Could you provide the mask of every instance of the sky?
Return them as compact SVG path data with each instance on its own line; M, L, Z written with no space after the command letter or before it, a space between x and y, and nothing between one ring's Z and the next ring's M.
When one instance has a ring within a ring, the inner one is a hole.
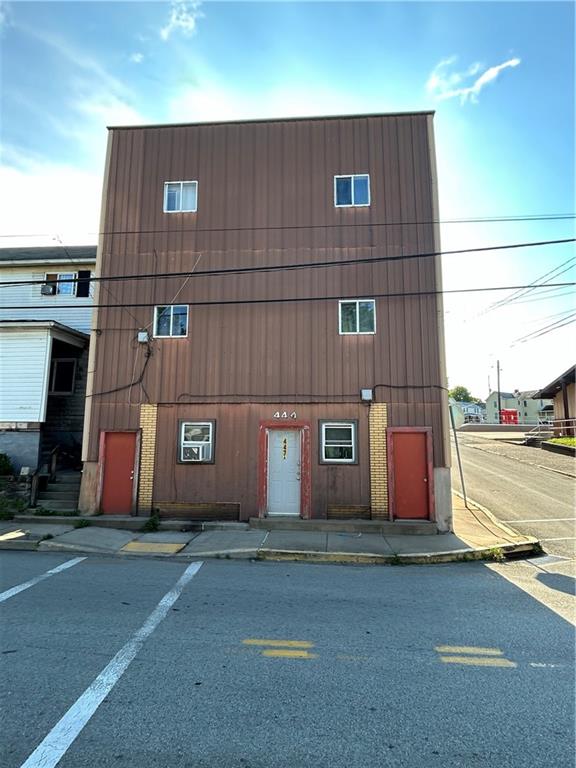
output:
M573 238L575 233L575 215L575 73L574 4L570 2L210 2L0 2L0 245L95 244L98 229L107 125L118 125L434 109L442 246L445 251ZM501 390L538 390L575 363L576 296L573 286L541 289L444 294L449 386L464 385L480 399L496 388L496 362L501 361ZM576 281L575 243L443 255L444 289L449 290ZM469 221L488 218L514 221Z

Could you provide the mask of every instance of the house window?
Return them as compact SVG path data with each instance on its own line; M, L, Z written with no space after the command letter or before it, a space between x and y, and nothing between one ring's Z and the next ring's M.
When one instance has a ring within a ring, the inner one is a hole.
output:
M341 300L339 303L339 332L341 335L346 334L374 334L376 329L375 310L375 300Z
M342 422L320 421L320 463L342 463L353 464L357 463L357 450L356 445L357 423L355 420Z
M76 273L47 273L45 279L47 284L52 284L54 287L54 295L66 295L73 296L75 295L76 283L72 282L57 282L64 280L74 280L78 277Z
M72 358L65 359L63 358L56 358L52 360L50 374L49 393L61 395L66 394L72 394L74 389L76 366L76 359Z
M75 296L80 298L91 296L90 287L91 270L82 270L74 273L47 273L45 277L45 281L48 285L52 284L54 288L52 295L60 295ZM78 282L58 282L64 280L72 280Z
M164 185L164 212L196 212L197 208L197 193L198 181L178 181L176 182L166 182Z
M167 306L156 306L154 318L154 336L159 338L180 337L186 337L188 332L188 305L169 305Z
M339 175L334 177L334 201L335 207L358 206L370 206L370 183L368 174L356 174L354 175Z
M208 420L206 421L181 421L179 432L179 452L178 454L180 463L214 463L214 444L215 420Z

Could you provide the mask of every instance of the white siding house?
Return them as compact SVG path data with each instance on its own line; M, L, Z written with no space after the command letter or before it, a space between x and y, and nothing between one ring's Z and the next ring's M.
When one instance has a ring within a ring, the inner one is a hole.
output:
M96 247L0 249L0 452L8 455L16 471L22 466L37 467L43 458L42 454L53 449L55 445L66 445L69 451L81 439L87 353L92 311L92 286L90 279L95 263ZM70 278L81 281L76 283L60 283L56 281Z

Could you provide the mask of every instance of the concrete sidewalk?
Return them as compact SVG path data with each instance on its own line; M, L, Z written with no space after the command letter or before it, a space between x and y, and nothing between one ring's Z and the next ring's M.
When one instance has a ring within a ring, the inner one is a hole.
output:
M454 534L394 535L350 530L350 521L344 526L335 521L332 530L262 530L236 524L221 524L215 529L197 532L191 531L163 530L153 533L98 526L98 517L86 518L88 525L81 523L84 527L46 522L50 518L21 519L0 523L0 549L38 549L44 551L79 552L126 556L168 557L194 560L208 558L276 560L303 560L311 562L376 564L420 564L485 559L500 559L507 556L540 552L538 539L522 535L497 520L489 511L469 502L467 506L459 495L453 494Z

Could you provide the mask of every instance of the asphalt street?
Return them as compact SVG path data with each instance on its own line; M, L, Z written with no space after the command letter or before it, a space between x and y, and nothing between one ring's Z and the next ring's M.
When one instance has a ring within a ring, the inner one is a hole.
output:
M466 490L470 498L493 512L501 521L510 523L517 531L540 538L546 553L574 560L576 540L576 506L575 501L576 479L561 472L575 472L576 462L566 457L547 454L541 449L487 440L474 434L466 434L459 432L458 438L463 467ZM452 481L454 489L461 491L454 441L452 441L452 454L453 466Z
M1 734L0 763L4 768L71 768L121 766L187 768L265 768L398 766L403 768L492 766L569 768L574 765L574 627L490 566L479 563L428 566L372 567L218 561L189 565L169 560L62 557L51 553L6 551L0 557Z

